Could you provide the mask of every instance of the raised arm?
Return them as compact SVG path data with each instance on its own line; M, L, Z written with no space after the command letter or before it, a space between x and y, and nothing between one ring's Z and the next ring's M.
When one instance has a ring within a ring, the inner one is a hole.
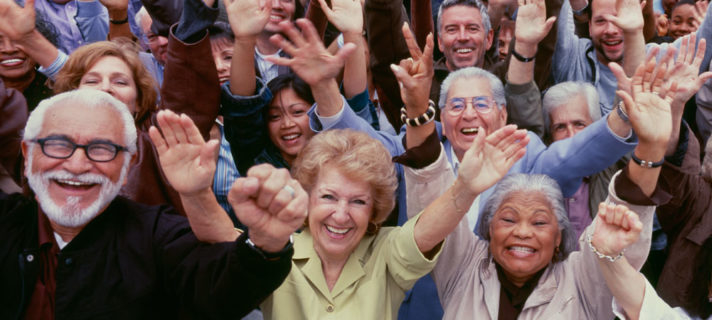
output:
M189 117L166 110L159 112L157 118L162 131L153 126L149 132L158 152L162 168L167 178L179 193L192 229L199 240L212 243L234 241L240 233L233 228L232 222L217 201L211 189L216 160L216 150L220 144L214 139L206 143ZM230 192L229 200L241 222L249 228L249 237L257 247L267 252L279 252L288 243L290 235L301 226L305 217L308 199L306 193L296 181L291 179L287 170L278 170L269 165L261 165L248 170L248 177L237 179Z
M226 0L225 3L231 27L235 37L231 66L230 79L230 90L232 94L244 96L251 96L255 94L256 85L255 78L254 61L255 47L258 35L261 33L268 21L272 5L272 1L249 0Z
M502 178L517 161L523 157L526 152L526 146L529 141L526 130L516 130L516 126L510 125L504 127L485 137L483 132L478 133L473 144L466 153L458 171L458 176L451 187L424 210L416 224L414 234L416 243L421 252L427 253L440 244L447 235L451 233L460 222L474 200L479 194L493 185Z
M34 6L35 0L27 0L24 7L20 7L14 0L0 0L0 32L22 47L29 56L44 68L49 68L55 61L59 55L59 50L35 29L35 10Z
M643 227L637 215L624 206L601 203L596 218L596 228L592 236L591 245L603 254L613 256L638 240ZM612 262L606 259L598 259L598 264L606 283L618 305L624 309L628 319L638 319L642 305L646 287L644 276L634 269L626 259L624 257Z
M111 40L121 37L131 39L134 37L130 29L128 21L129 20L128 13L129 0L99 0L107 8L109 17L108 34L108 39Z
M289 40L277 34L269 38L274 44L281 47L291 58L268 56L268 60L276 64L288 66L310 86L317 106L316 112L323 117L332 117L342 110L344 104L335 79L347 58L355 50L355 45L347 43L333 56L325 48L314 27L308 19L297 19L297 25L302 29L301 34L291 22L280 22L280 27Z
M515 41L513 49L516 54L510 58L505 89L507 104L507 112L511 121L521 127L537 133L540 137L544 135L544 121L541 102L541 93L534 82L535 60L521 61L516 55L526 58L532 58L537 56L537 49L540 43L548 34L556 19L555 17L546 18L545 0L524 1L520 0L515 27Z
M665 85L668 88L674 84L673 99L671 103L672 117L672 133L666 153L667 156L672 155L677 148L678 144L681 122L686 102L696 94L708 79L712 78L712 72L709 71L699 74L699 70L706 51L706 39L700 39L695 51L693 47L696 37L694 33L681 37L680 48Z
M434 45L432 33L427 37L424 52L419 49L415 38L407 24L402 25L402 31L410 52L411 58L401 60L400 65L391 65L391 68L399 83L401 96L406 108L406 116L409 118L417 118L426 113L429 107L429 94L432 83L433 72L433 51ZM435 125L432 121L423 125L406 127L406 145L410 148L421 145L425 140L435 129ZM430 117L434 117L434 112Z
M612 22L622 30L623 34L623 55L626 59L623 59L623 69L628 76L633 75L636 69L645 59L645 41L643 31L644 21L642 11L647 1L631 0L616 0L616 15L605 14L604 18ZM596 23L594 20L592 23Z
M366 90L367 84L367 76L365 50L366 43L362 34L363 30L363 10L361 4L361 0L331 0L331 8L327 5L326 0L318 0L324 13L328 19L337 29L343 33L345 43L351 43L355 45L356 50L353 54L349 55L345 62L343 82L344 96L349 99Z
M547 35L557 18L553 17L546 18L546 9L544 0L535 0L531 1L519 0L519 6L515 28L515 38L514 51L521 56L526 58L535 57L538 45ZM507 82L514 84L526 84L533 80L534 74L534 60L524 62L514 57L510 61L507 76Z

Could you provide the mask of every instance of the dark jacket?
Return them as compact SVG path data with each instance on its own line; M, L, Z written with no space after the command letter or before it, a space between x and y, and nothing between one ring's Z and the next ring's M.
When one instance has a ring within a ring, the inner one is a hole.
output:
M161 104L160 109L169 109L179 114L184 113L194 121L204 138L208 139L210 129L215 122L219 108L219 83L207 32L203 32L203 38L196 43L190 44L181 41L172 32L169 39L167 61L164 73L164 82L161 91ZM158 127L154 113L150 118L138 125L138 144L137 161L130 169L127 183L121 190L121 194L135 201L150 205L169 204L175 207L179 213L184 214L178 193L173 189L165 178L161 169L159 159L148 134L148 130L152 124Z
M59 254L56 277L55 318L60 319L173 319L179 316L195 318L238 318L253 309L279 286L290 270L292 250L284 253L276 260L267 261L245 244L245 235L233 242L210 245L197 241L186 219L171 212L170 208L142 205L118 196L106 210L89 223ZM22 319L40 270L39 259L34 259L38 251L38 207L36 202L19 194L0 195L0 319Z
M670 201L658 207L657 214L663 230L668 237L669 248L668 257L658 281L657 290L660 296L673 307L680 306L695 315L706 307L708 316L712 306L707 297L712 270L711 265L710 246L702 247L712 236L712 183L700 177L699 142L684 125L677 153L685 156L680 160L666 161L658 181L658 186L672 196Z

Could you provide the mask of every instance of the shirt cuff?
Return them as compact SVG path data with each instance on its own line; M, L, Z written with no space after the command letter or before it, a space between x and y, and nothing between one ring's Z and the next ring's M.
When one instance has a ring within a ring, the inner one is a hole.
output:
M58 55L54 62L50 66L46 68L40 66L37 70L49 78L53 80L57 74L62 68L68 59L68 55L58 49Z
M622 142L632 142L633 136L633 131L631 128L628 133L625 137L622 137L617 134L612 130L608 124L606 124L606 127L608 131L609 132L617 139ZM611 115L610 114L606 116L606 117ZM607 122L607 117L606 120Z
M646 196L637 184L632 181L629 176L629 168L631 161L629 163L616 178L615 185L615 191L619 198L631 204L649 206L653 205L658 206L667 203L672 199L672 195L665 191L657 184L654 191L651 196Z
M407 148L406 152L399 156L393 158L393 161L415 169L421 169L433 163L437 160L440 153L440 143L437 132L434 130L419 146L417 146L410 148L406 145L406 136L403 137L403 145Z
M330 128L338 123L341 119L343 115L346 104L345 97L344 99L342 95L342 106L339 112L332 116L326 117L321 116L318 112L318 108L315 108L315 114L322 125L323 128Z

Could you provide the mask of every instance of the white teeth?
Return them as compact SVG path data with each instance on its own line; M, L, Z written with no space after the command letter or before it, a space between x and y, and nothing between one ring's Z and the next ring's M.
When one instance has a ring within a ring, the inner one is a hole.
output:
M343 234L347 233L350 229L351 228L342 228L344 229L332 227L328 225L326 225L327 230L333 233L339 234Z
M607 45L617 45L621 43L622 41L623 40L620 40L616 41L605 41L603 42Z
M510 250L515 251L526 252L533 253L535 250L531 248L516 246L512 246L514 247L510 247Z
M23 62L23 60L21 59L8 59L0 62L0 64L5 65L9 65Z
M468 53L473 51L473 49L469 48L461 48L456 50L457 53Z
M80 186L89 185L89 184L77 181L67 180L57 180L57 182L64 184L70 185L73 186Z
M466 134L469 133L476 133L478 132L478 128L464 128L460 130L462 131L461 132Z
M301 135L299 134L291 134L293 135L283 136L282 139L287 140L292 140L297 138Z

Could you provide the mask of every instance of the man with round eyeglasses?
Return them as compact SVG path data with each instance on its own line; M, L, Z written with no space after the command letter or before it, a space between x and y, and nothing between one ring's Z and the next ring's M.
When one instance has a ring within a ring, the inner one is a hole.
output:
M0 271L0 319L96 318L109 316L113 318L174 317L201 318L238 318L250 311L279 286L290 270L292 252L290 234L301 224L306 213L307 194L286 174L273 174L260 181L252 180L258 191L247 198L258 197L269 188L291 194L290 209L286 208L265 225L250 226L249 235L233 232L234 242L204 243L196 240L189 222L199 228L214 228L189 213L190 222L166 206L146 206L117 195L126 180L127 171L136 156L137 131L127 107L107 93L97 90L85 89L66 92L41 102L29 118L25 127L21 146L25 161L25 174L35 199L19 193L10 195L0 192ZM169 145L186 137L175 130L183 124L179 121L167 121L164 113L159 113L157 120ZM188 174L169 167L162 171L173 184ZM192 197L183 190L180 197L185 204ZM262 168L274 173L275 168ZM269 204L282 208L272 200ZM161 157L167 154L158 150Z

